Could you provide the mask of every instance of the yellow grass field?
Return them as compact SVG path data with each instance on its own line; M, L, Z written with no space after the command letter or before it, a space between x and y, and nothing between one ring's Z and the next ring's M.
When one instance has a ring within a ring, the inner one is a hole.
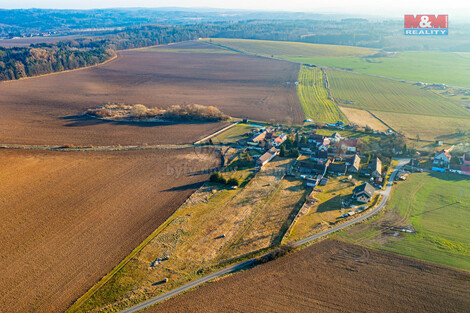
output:
M368 112L364 110L356 109L345 107L340 107L341 111L345 114L350 122L356 124L361 127L370 126L372 129L380 131L385 131L389 128L387 126L373 116Z
M460 142L469 142L470 140L468 136L458 136L459 129L468 131L470 128L470 119L464 119L440 117L418 115L387 112L373 111L374 114L388 124L405 135L411 138L415 138L419 134L420 139L429 140L442 140L445 142L453 143Z
M133 257L90 297L85 297L67 312L87 312L98 309L115 310L121 309L177 287L210 271L224 262L249 252L267 248L279 242L288 226L288 221L306 193L301 182L282 178L293 159L277 158L266 165L247 185L234 190L218 184L207 184L192 195L151 237L138 253ZM232 174L224 172L224 176L240 177L249 175L250 170L241 170ZM154 261L167 256L170 258L152 267ZM160 283L165 278L169 278L167 283Z

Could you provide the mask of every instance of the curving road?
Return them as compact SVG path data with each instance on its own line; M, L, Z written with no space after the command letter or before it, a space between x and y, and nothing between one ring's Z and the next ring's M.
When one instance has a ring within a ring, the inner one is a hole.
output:
M213 279L244 268L254 264L257 260L257 257L244 262L230 266L222 270L213 273L191 282L166 293L141 303L128 309L121 311L123 313L131 313L139 311L184 292ZM295 248L312 241L323 237L352 225L360 222L374 215L384 208L389 198L393 182L399 170L411 160L407 159L400 159L398 164L390 177L386 187L382 193L383 197L381 201L377 207L363 215L357 218L344 223L317 234L298 241L294 245Z

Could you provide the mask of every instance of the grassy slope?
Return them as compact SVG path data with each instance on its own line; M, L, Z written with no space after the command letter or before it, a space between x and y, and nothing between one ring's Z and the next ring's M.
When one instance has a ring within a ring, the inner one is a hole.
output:
M338 234L339 237L352 242L420 259L466 270L470 270L470 226L468 222L470 218L470 177L456 174L428 173L412 174L406 182L401 183L393 192L386 215L379 215L362 224L357 225L345 231ZM397 237L388 237L384 240L382 233L384 225L388 225L387 219L396 213L403 217L402 226L411 223L416 230L416 234L403 234ZM462 203L457 203L460 189L464 189Z
M357 47L301 43L252 40L228 39L211 39L213 43L252 53L291 60L296 62L351 69L358 72L415 81L422 81L432 83L444 83L450 85L465 87L470 87L470 59L466 53L414 51L402 52L393 57L383 58L363 58L375 54L378 50Z
M398 211L403 216L407 217L417 231L417 235L407 235L404 240L394 241L384 246L384 249L417 258L460 268L470 270L470 226L468 222L470 218L470 187L470 177L451 174L433 174L424 173L411 176L408 181L398 186L388 207ZM457 203L460 189L464 189L461 203Z
M387 79L340 71L330 70L328 75L333 95L337 100L343 100L354 101L354 104L342 104L346 106L361 109L402 113L411 113L423 115L458 117L463 117L470 118L470 112L445 98L432 92L411 84Z
M344 114L333 101L329 99L327 91L324 84L322 71L318 68L311 68L302 66L298 76L299 84L297 88L297 93L306 117L317 121L329 123L338 121L339 120L346 122L348 121Z

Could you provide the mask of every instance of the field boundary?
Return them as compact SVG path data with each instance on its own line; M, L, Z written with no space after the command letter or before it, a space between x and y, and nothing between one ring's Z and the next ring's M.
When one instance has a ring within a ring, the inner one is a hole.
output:
M401 134L399 135L404 135L402 134L398 131L392 127L384 121L378 117L372 112L369 110L364 110L367 112L372 116L396 133Z
M309 207L307 204L308 200L307 199L308 196L307 196L303 204L299 209L294 218L290 224L288 228L284 234L281 240L281 244L289 237L296 223L302 214L303 215L307 213L305 212L308 212L310 208Z

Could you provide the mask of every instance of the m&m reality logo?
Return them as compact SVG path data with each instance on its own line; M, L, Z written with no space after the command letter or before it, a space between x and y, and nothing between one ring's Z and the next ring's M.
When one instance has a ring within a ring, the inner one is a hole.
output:
M448 35L448 15L434 15L425 14L421 15L405 15L404 26L404 35Z

